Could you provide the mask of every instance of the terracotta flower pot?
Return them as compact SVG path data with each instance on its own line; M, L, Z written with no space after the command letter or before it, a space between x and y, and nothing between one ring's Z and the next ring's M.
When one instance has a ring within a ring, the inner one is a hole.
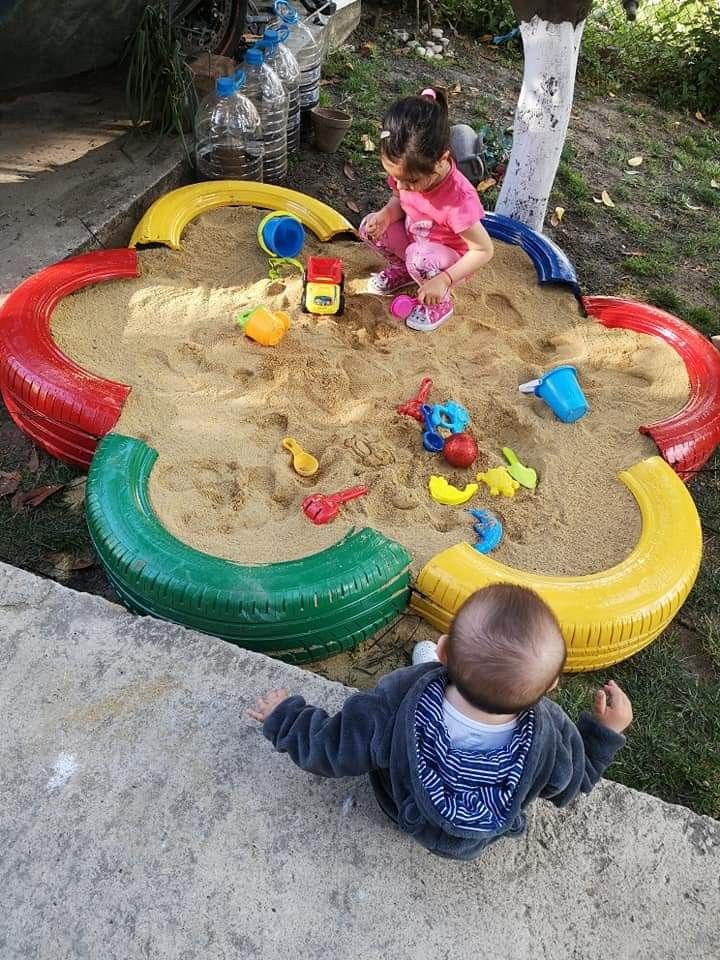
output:
M314 107L311 112L315 138L315 145L320 152L331 153L336 152L352 122L352 117L343 111L322 107Z

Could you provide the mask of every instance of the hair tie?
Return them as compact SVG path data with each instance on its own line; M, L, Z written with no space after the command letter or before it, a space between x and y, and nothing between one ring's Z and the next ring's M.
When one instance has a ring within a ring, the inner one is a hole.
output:
M435 102L437 99L437 95L435 90L431 88L426 88L421 92L420 97L427 97Z

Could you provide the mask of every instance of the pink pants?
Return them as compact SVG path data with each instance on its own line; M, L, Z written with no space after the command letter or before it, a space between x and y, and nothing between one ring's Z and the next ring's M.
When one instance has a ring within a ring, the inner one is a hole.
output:
M379 240L372 240L367 236L364 219L359 228L360 236L367 245L382 256L387 262L388 267L395 268L404 267L415 282L420 283L435 276L457 262L461 256L457 251L443 245L408 233L404 220L399 220L391 224Z

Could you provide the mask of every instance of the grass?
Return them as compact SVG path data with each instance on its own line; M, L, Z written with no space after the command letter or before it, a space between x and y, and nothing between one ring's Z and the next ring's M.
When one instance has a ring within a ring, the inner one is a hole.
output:
M31 570L45 572L52 564L49 556L57 551L85 556L92 551L83 510L70 511L59 492L39 507L23 507L16 510L11 507L11 497L0 498L0 560ZM26 467L21 469L22 478L19 489L24 491L57 484L67 484L78 476L78 472L56 460L41 456L40 469L32 474ZM0 456L0 471L10 472L18 469L16 457L6 450Z
M633 702L635 718L628 735L628 742L607 773L611 779L654 794L669 801L688 805L699 812L718 817L720 812L720 658L702 657L705 676L698 676L696 658L685 652L680 628L672 628L645 650L628 661L601 673L588 673L564 679L557 699L573 718L590 708L594 691L610 674L628 694Z
M569 160L561 160L558 172L555 189L555 196L567 206L572 208L574 213L584 220L592 220L595 214L592 198L592 192L583 174L575 168Z

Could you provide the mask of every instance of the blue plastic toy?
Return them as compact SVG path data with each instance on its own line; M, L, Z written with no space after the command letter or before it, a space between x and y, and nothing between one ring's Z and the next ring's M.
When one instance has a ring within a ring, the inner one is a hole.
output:
M425 450L432 453L437 453L441 452L444 446L444 439L436 430L433 424L432 417L432 412L433 408L428 404L423 404L420 409L425 426L422 436L422 442Z
M571 365L561 365L549 371L536 380L529 381L518 388L522 394L533 394L546 402L557 418L564 422L569 423L577 421L588 412L589 406L578 381L576 368Z
M452 400L448 400L445 404L434 404L431 409L431 422L434 430L441 429L445 429L454 434L462 433L468 425L470 421L470 416L467 410L460 404Z
M257 235L259 244L263 250L270 256L285 259L291 259L297 257L303 247L305 240L305 234L303 226L299 219L293 215L283 211L273 211L263 217L258 227Z
M501 520L492 511L485 509L470 509L466 511L477 521L473 524L473 529L479 538L478 542L473 545L475 550L483 554L489 554L500 542L503 535L503 526Z

